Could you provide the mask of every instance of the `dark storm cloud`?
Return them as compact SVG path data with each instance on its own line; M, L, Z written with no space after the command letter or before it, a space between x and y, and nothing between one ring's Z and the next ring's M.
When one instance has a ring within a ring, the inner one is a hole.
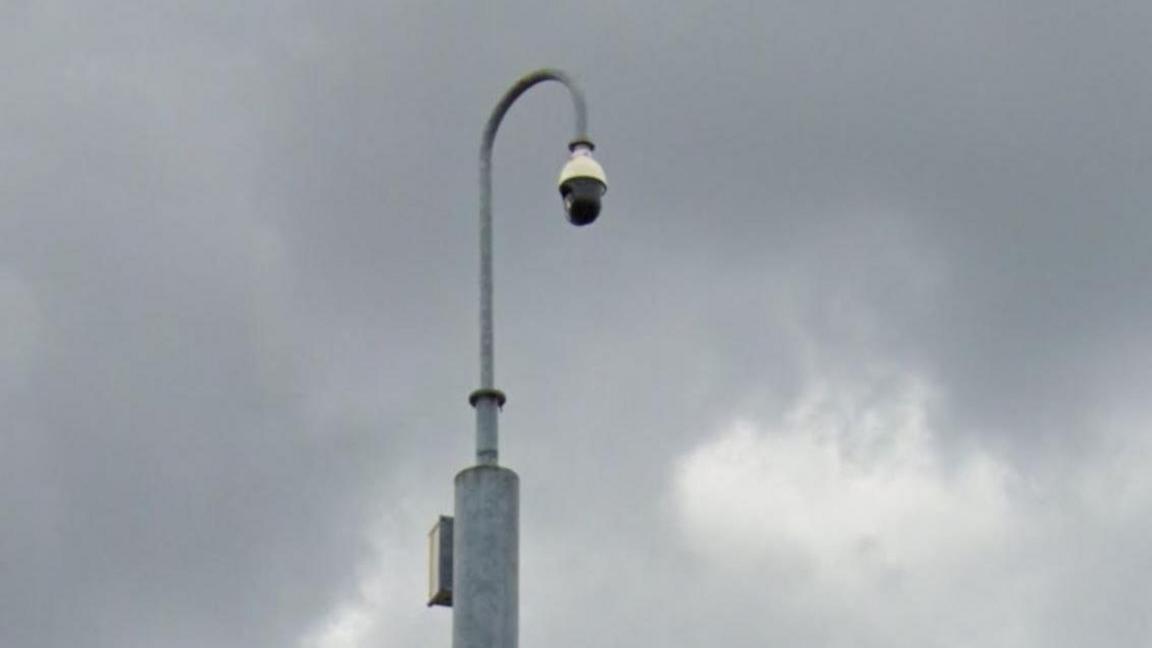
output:
M585 231L567 229L553 184L569 133L570 109L561 89L541 86L512 109L496 146L498 383L508 391L503 456L524 480L524 643L590 643L827 645L853 636L859 645L945 644L949 630L975 644L1080 645L1095 630L1118 645L1138 645L1149 630L1136 619L1147 588L1119 576L1139 569L1151 493L1132 454L1147 423L1149 284L1149 10L1135 2L1088 11L1072 3L880 5L814 4L447 5L379 3L85 7L28 3L3 9L6 80L0 124L0 404L0 643L24 646L398 645L447 641L448 615L421 608L424 529L451 502L451 474L469 461L471 413L463 399L475 381L475 152L483 120L504 86L534 66L562 65L583 80L591 106L591 129L611 182L603 220ZM985 565L960 576L942 562L912 563L924 576L887 577L837 589L770 551L731 564L715 557L731 539L694 535L675 486L686 457L708 457L734 418L792 431L815 384L846 385L848 425L898 410L905 376L931 384L936 396L921 403L935 444L912 458L940 455L941 474L908 473L881 454L876 464L945 495L911 512L949 523L949 502L988 502L985 491L949 480L984 460L1013 476L990 482L1024 521L974 555ZM1028 592L1018 618L1004 619L977 595L1009 581ZM870 602L875 584L937 625ZM1076 546L1110 547L1105 565L1084 558ZM1119 475L1115 499L1096 480L1105 470Z

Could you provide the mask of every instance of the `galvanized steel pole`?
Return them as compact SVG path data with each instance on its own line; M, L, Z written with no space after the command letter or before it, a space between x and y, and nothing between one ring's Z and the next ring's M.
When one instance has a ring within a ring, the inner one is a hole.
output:
M518 478L514 471L498 466L498 413L505 400L504 394L495 387L493 309L492 202L492 150L498 128L509 108L529 88L546 81L558 81L570 91L575 110L575 142L586 142L586 106L582 93L566 73L550 68L530 73L516 82L504 95L494 109L484 129L480 150L480 386L469 398L476 411L476 465L456 475L455 516L453 538L453 648L518 648Z

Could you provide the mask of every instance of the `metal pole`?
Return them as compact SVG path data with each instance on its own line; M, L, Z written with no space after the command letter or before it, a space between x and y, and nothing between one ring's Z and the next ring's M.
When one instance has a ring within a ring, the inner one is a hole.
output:
M505 395L495 387L493 316L492 191L492 150L498 128L509 108L528 89L544 81L558 81L570 91L575 110L575 142L586 142L586 106L582 93L566 72L544 68L522 77L502 97L486 123L480 149L480 386L469 398L476 411L476 465L456 475L455 515L453 545L453 648L518 648L518 478L514 471L498 466L498 414L505 401Z

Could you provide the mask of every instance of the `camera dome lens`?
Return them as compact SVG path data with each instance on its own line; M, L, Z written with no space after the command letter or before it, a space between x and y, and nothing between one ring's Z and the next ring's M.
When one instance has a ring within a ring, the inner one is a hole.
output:
M563 198L569 221L574 225L581 226L590 224L596 220L599 214L601 205L601 198L605 190L604 184L593 178L572 178L563 185Z

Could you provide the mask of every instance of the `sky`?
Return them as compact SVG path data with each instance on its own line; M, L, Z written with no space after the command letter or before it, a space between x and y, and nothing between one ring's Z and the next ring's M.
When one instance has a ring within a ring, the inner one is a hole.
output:
M1152 147L1152 3L1114 2L614 2L11 2L0 8L0 645L27 648L379 648L450 645L451 611L427 607L426 531L452 507L452 476L475 460L469 392L477 386L477 148L487 114L511 82L537 67L562 67L585 87L591 134L610 183L600 221L582 230L567 226L555 185L571 133L571 104L559 84L538 85L509 111L495 148L497 385L509 395L501 420L501 461L521 475L521 646L1067 647L1152 645Z

